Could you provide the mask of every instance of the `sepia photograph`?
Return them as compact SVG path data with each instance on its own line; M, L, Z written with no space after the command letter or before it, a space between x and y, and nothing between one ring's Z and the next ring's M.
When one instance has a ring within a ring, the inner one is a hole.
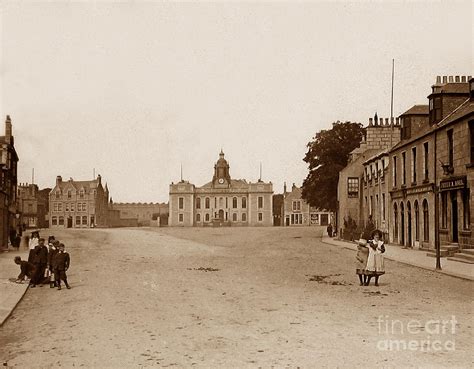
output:
M474 4L473 0L179 1L137 0L1 0L0 5L0 367L5 368L443 368L474 367L474 197L474 82Z

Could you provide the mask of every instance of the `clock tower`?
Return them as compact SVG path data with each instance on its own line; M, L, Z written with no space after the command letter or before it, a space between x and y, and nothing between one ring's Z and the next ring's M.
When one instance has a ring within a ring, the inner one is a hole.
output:
M229 172L229 163L225 160L223 150L222 152L222 148L218 160L214 167L214 174L213 178L212 183L214 187L229 188L231 179Z

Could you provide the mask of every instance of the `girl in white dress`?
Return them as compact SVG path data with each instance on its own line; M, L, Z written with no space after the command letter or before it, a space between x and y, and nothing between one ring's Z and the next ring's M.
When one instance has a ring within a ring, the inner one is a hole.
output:
M378 280L380 276L385 273L384 264L384 258L383 253L385 252L385 248L384 243L380 239L382 236L382 232L379 230L375 230L372 234L372 240L369 240L368 245L369 254L368 256L366 270L367 279L365 285L368 286L372 277L375 276L375 286L378 286Z

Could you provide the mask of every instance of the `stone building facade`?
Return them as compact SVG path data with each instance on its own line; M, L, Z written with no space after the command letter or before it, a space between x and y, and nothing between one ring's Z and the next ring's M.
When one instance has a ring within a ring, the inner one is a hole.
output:
M19 216L17 205L17 168L19 159L14 146L14 138L12 132L12 125L10 116L7 114L5 124L5 135L0 137L0 249L4 249L8 247L8 240L9 234L12 229L16 229L19 225L17 215Z
M450 77L438 78L435 84L432 88L432 92L428 97L430 105L430 123L436 127L434 135L435 145L435 162L438 167L436 171L436 184L439 189L439 225L440 243L446 245L456 245L461 249L474 248L473 224L471 218L473 211L472 190L474 183L474 79L467 77Z
M434 213L434 187L435 181L434 154L434 144L432 132L433 128L429 123L429 107L425 105L415 105L400 116L402 126L401 141L390 151L390 198L391 230L388 241L411 247L429 247L434 245L435 233L434 224L435 220Z
M332 213L328 211L318 209L309 205L302 197L302 191L301 187L298 187L293 183L291 191L287 191L286 185L285 183L284 190L283 214L284 221L283 226L308 226L327 225L332 222Z
M390 200L388 174L388 163L389 161L388 148L378 153L367 160L363 163L364 167L364 174L362 180L363 189L362 194L363 199L362 206L363 219L367 220L371 216L375 226L384 233L384 239L387 239L389 231L389 223L390 215L387 210L387 206Z
M57 176L55 186L50 193L49 198L49 223L51 228L75 228L98 227L108 227L108 206L109 192L107 184L103 188L101 176L99 174L97 179L86 181L75 181L71 178L67 181L63 181L61 176Z
M24 228L39 228L38 203L38 199L39 189L36 184L20 183L17 190L18 194L18 210L20 214L20 221Z
M359 228L363 228L367 219L363 211L363 186L362 182L364 178L364 163L368 160L396 144L400 139L400 125L399 118L392 120L375 117L369 119L369 124L366 128L366 135L359 147L353 150L350 155L348 165L339 173L338 190L338 197L337 224L339 235L344 235L344 223L352 219Z
M260 179L254 183L241 179L231 179L228 162L224 158L222 150L214 167L214 175L210 182L200 187L183 180L175 184L170 184L169 201L169 225L186 227L195 226L273 226L272 200L273 187L271 182L266 183Z
M149 226L158 222L161 225L166 225L169 213L168 204L164 203L123 203L111 202L113 209L119 211L121 219L137 219L137 226Z

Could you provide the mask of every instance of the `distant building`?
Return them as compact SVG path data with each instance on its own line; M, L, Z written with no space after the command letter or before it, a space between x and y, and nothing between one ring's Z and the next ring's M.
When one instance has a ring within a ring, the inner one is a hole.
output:
M161 225L167 225L167 221L169 213L168 204L164 203L119 203L111 201L110 203L114 210L118 210L120 214L119 215L121 219L137 219L137 226L145 226L156 225L157 222Z
M14 138L12 134L12 123L9 115L7 114L5 124L5 135L0 137L0 248L8 248L8 238L11 230L16 230L18 226L17 192L17 167L19 159L14 146Z
M48 228L49 226L49 195L51 191L51 188L46 188L38 191L37 213L38 217L38 228Z
M56 183L49 196L49 218L50 227L71 228L98 227L108 227L108 203L109 193L107 183L103 188L100 174L97 179L86 181L75 181L71 178L67 181L63 181L61 176L57 176Z
M241 179L231 179L229 171L229 165L222 150L214 167L214 175L210 182L200 187L183 180L175 184L170 184L169 201L169 226L273 226L272 202L273 187L271 182L266 183L260 179L254 183Z
M284 217L283 212L284 194L275 194L274 193L272 203L273 201L273 225L276 226L283 226L283 221Z
M24 228L39 228L38 213L38 187L36 184L20 183L17 190L18 192L18 210L20 214L20 222Z
M290 192L287 192L286 184L285 182L284 189L283 214L284 226L306 226L327 225L332 222L332 213L328 211L319 209L311 206L302 198L302 189L293 184Z

